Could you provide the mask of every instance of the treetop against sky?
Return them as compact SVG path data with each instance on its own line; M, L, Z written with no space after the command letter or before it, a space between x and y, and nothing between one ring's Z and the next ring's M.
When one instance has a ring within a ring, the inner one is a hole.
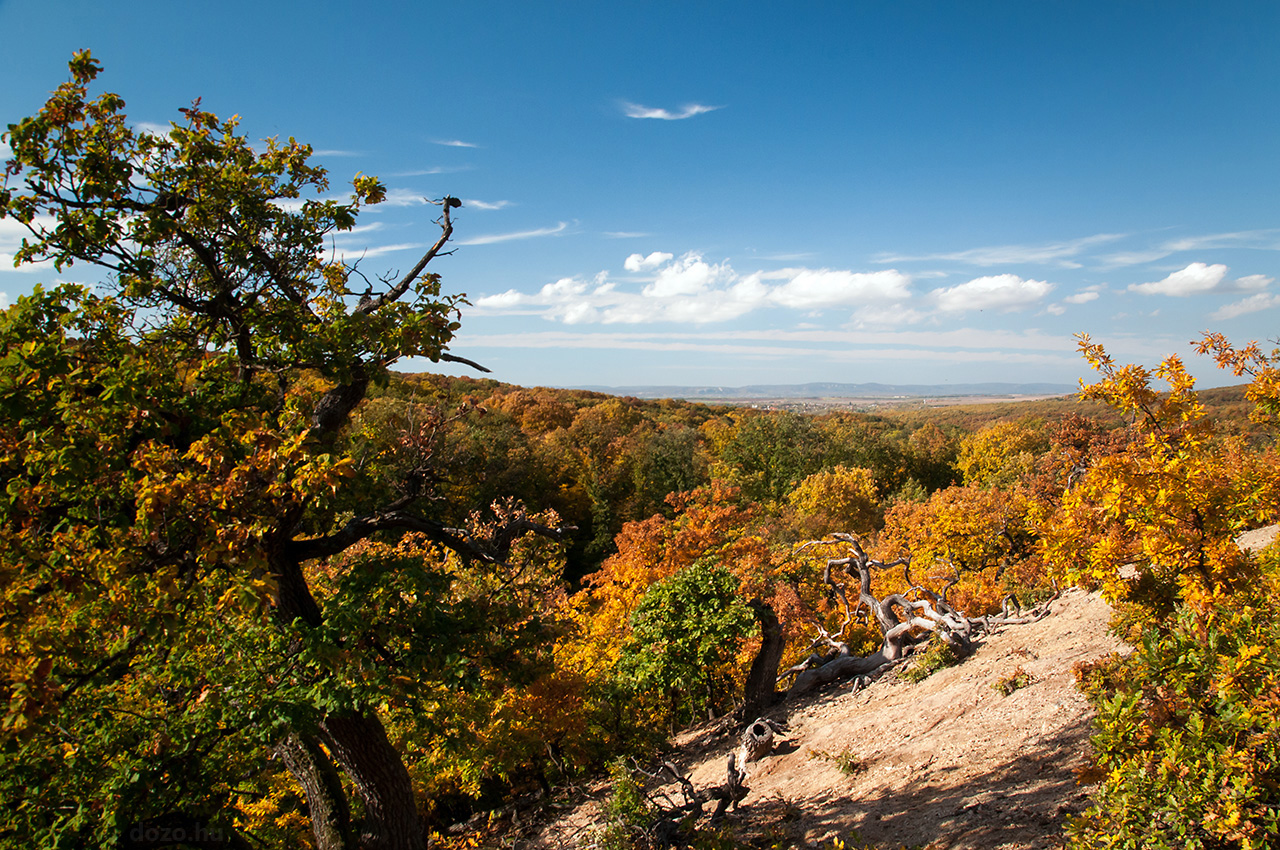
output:
M249 138L294 137L313 146L338 187L358 172L378 175L389 197L329 244L333 253L408 267L431 240L438 209L424 199L457 196L455 253L439 262L445 289L470 299L452 351L490 366L501 381L550 385L717 384L800 382L1074 381L1086 372L1071 335L1086 330L1119 358L1148 362L1178 351L1208 384L1233 380L1190 355L1188 342L1211 328L1241 342L1273 338L1280 297L1280 223L1277 216L1280 55L1274 48L1280 8L1270 3L824 3L785 7L760 3L383 4L359 8L333 3L102 4L64 0L0 0L0 126L33 114L63 78L72 52L89 47L105 67L98 89L121 93L135 126L163 133L193 99L220 115L238 114ZM88 268L10 267L22 233L0 221L0 296L8 304L40 282L97 280Z

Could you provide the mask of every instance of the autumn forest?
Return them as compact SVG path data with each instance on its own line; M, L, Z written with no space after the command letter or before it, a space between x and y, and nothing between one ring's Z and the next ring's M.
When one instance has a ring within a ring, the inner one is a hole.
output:
M1280 557L1241 552L1236 536L1280 520L1280 358L1255 344L1208 333L1191 344L1239 379L1240 387L1200 393L1175 353L1155 369L1119 363L1082 333L1078 349L1096 377L1076 398L1016 405L813 414L631 398L402 371L402 360L461 361L448 350L467 308L436 270L452 238L456 198L440 198L437 240L407 274L382 276L328 256L324 241L385 195L379 180L359 174L341 202L304 143L273 140L256 149L227 121L193 104L165 136L132 129L118 95L92 92L101 66L85 52L39 114L11 126L0 214L30 231L17 260L100 272L102 285L40 287L0 313L0 800L0 847L163 846L137 837L182 833L175 846L406 848L500 845L487 813L548 795L567 782L650 760L675 730L711 718L746 725L839 658L872 659L856 675L874 675L944 647L963 657L974 621L1032 607L1070 585L1100 591L1116 611L1114 628L1136 651L1077 671L1098 713L1091 770L1095 804L1063 836L1074 848L1273 847L1280 838ZM594 846L660 846L641 806ZM683 846L732 847L732 835L694 820L680 827Z

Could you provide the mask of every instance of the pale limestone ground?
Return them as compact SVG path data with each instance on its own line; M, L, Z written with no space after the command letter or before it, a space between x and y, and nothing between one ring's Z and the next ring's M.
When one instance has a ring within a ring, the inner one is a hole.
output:
M785 706L790 730L770 756L751 766L750 793L729 821L746 833L770 821L789 836L793 847L819 847L837 836L848 841L855 830L862 840L883 847L931 845L939 850L1051 848L1060 844L1064 820L1087 806L1087 790L1076 785L1075 771L1083 765L1093 712L1074 686L1073 665L1128 649L1108 631L1110 608L1096 595L1072 588L1052 604L1052 615L1037 623L1011 626L985 638L974 656L913 686L891 675L854 695L848 686L831 689L807 701ZM706 728L682 734L673 758L700 788L723 782L726 756L735 742ZM587 847L607 787L600 782L589 799L520 843L530 847ZM992 687L1020 667L1033 678L1028 686L1004 697ZM852 776L843 773L833 759L846 752L861 766Z

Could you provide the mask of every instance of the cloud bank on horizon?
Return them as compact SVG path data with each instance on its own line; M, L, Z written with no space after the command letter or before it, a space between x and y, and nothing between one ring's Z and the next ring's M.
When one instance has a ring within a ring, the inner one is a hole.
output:
M479 314L535 316L569 325L671 323L704 325L731 321L761 310L782 308L813 317L835 313L845 326L855 328L937 324L963 314L981 312L1063 315L1069 307L1090 304L1117 292L1105 284L1088 286L1052 302L1049 297L1062 287L1053 282L1008 272L978 276L959 283L928 286L924 281L953 276L951 272L908 273L897 268L862 271L847 269L795 267L738 272L728 260L709 261L698 251L687 251L678 258L670 251L654 251L648 254L632 253L622 261L621 270L602 270L592 275L561 278L528 292L513 288L475 298L474 307ZM1156 281L1133 283L1119 290L1145 296L1186 298L1197 295L1250 295L1246 298L1218 306L1211 316L1230 318L1273 307L1280 297L1264 292L1275 280L1259 273L1231 279L1227 265L1193 261ZM950 260L955 263L989 266L1018 263L1060 267L1066 257L1081 257L1086 246L1110 244L1121 237L1107 234L1048 245L1012 246L897 258L900 262ZM564 226L510 236L523 238L562 232ZM462 244L481 244L501 238L479 237ZM1202 242L1194 239L1184 242L1194 251ZM1068 267L1077 269L1083 264L1073 260Z

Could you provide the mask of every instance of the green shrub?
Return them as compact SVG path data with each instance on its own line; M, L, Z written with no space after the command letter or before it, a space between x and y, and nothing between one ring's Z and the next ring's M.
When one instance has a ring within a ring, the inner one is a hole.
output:
M1094 806L1071 824L1072 847L1123 850L1142 848L1244 848L1251 850L1280 846L1280 619L1266 599L1253 606L1234 599L1237 604L1210 615L1183 610L1171 627L1148 626L1134 655L1122 662L1112 659L1077 673L1097 709L1094 764L1084 777L1103 779Z
M1009 676L999 679L992 687L1004 696L1008 696L1018 690L1026 687L1033 682L1033 677L1019 665Z
M621 758L610 765L609 771L614 791L604 807L605 818L603 827L597 836L596 846L602 850L632 850L646 845L647 829L653 818L653 812L645 797L640 782Z
M899 674L902 679L911 683L917 683L924 680L937 671L958 664L962 659L950 645L934 637L923 651L917 651L912 664Z

